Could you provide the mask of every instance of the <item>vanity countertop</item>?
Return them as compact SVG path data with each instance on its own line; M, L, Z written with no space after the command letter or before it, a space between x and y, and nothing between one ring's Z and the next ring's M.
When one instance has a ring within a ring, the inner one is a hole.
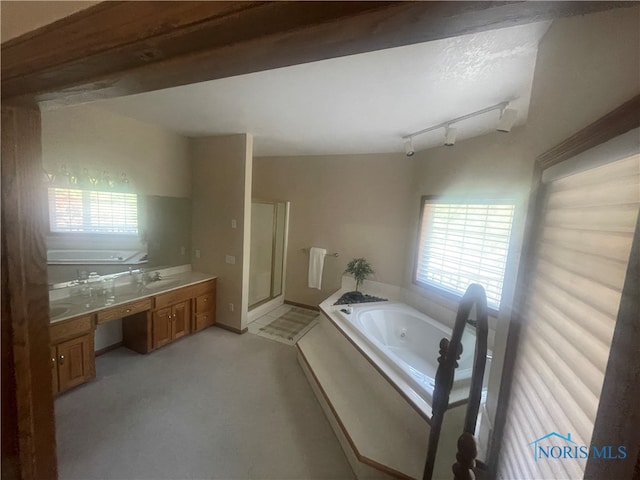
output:
M132 283L116 284L114 300L108 301L106 296L90 297L85 297L78 295L64 297L50 302L50 323L58 322L81 315L93 313L107 308L150 297L188 286L217 278L215 275L189 271L161 277L160 280L151 282L144 286Z

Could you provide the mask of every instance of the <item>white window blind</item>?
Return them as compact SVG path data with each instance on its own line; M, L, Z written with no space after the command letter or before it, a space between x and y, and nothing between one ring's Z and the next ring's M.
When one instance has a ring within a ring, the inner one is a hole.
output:
M501 446L498 472L501 479L583 479L587 458L547 458L537 448L566 447L585 446L589 448L605 373L640 202L640 155L635 156L549 182L547 188L537 244L538 248L533 264L514 369L506 423ZM553 432L570 440L553 435L537 443L531 443Z
M435 287L461 297L471 283L481 284L486 290L488 306L496 310L500 307L501 296L515 206L511 204L485 203L471 204L438 203L425 198L423 202L415 280L419 284Z
M106 192L52 187L48 189L49 203L50 231L55 232L73 232L94 233L127 234L133 235L138 233L138 212L137 195L132 193Z

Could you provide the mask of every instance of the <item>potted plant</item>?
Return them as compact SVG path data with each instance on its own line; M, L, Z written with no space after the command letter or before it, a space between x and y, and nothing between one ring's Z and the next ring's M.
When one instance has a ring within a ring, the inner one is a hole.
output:
M374 273L372 268L368 261L364 258L355 258L348 263L344 273L352 274L356 282L356 292L358 292L359 287L368 276Z

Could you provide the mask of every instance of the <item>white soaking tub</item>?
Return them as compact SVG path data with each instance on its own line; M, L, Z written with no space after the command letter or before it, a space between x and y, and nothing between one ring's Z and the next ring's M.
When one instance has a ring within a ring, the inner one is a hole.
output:
M356 337L356 342L363 342L375 351L386 364L378 366L384 371L390 369L398 373L431 405L439 354L439 344L442 338L450 338L452 332L450 328L409 306L401 303L390 302L371 305L363 304L341 309L338 316L346 322ZM468 327L463 336L463 351L455 373L453 389L457 391L469 388L473 364L473 354L475 347L475 333ZM454 398L464 394L460 392Z

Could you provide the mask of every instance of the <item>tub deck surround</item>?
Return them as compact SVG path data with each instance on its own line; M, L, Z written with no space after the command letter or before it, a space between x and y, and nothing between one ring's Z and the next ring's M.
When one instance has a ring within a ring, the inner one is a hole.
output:
M306 334L297 344L299 361L337 435L358 478L422 478L427 453L432 413L432 399L440 339L451 337L451 329L403 303L404 289L375 282L365 282L363 292L390 300L352 305L334 305L338 298L354 287L352 279L343 276L343 288L320 304L321 315L319 324ZM456 462L457 440L463 428L475 347L475 334L464 335L464 352L460 359L455 381L440 437L433 478L451 478L451 465Z
M394 390L388 387L388 383L355 351L351 352L346 340L331 326L325 316L321 316L320 323L304 336L298 343L299 361L327 416L333 425L354 470L358 478L370 478L372 467L379 478L420 478L423 469L429 430L427 422Z
M50 291L50 323L54 323L78 316L97 312L102 310L120 306L150 298L157 295L217 278L213 275L187 270L183 267L175 267L170 269L158 270L161 274L161 280L157 282L151 282L145 287L131 283L132 278L128 275L119 278L116 282L115 300L109 303L104 296L99 297L87 298L78 295L70 296L70 288Z
M323 312L317 325L297 343L300 364L332 425L358 478L410 478L421 479L426 457L430 429L429 424L431 412L430 405L417 395L404 394L391 383L370 360L364 356ZM437 478L451 478L451 465L455 462L456 442L463 425L465 406L458 406L449 410L445 418L436 467Z

